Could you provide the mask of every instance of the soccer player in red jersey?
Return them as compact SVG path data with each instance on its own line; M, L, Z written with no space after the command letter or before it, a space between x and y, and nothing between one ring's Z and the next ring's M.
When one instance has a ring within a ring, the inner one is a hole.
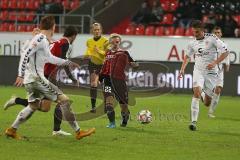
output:
M113 107L114 97L115 96L120 105L121 109L121 111L122 121L120 126L124 127L127 125L130 113L128 107L128 93L127 86L125 81L126 77L124 72L127 65L132 65L130 66L137 67L137 63L132 59L128 52L120 49L121 38L119 34L111 34L109 41L111 48L106 54L105 61L101 70L100 75L100 80L103 84L103 90L105 105L105 107L110 124L106 126L109 128L114 128L116 127L115 122L115 112Z
M50 46L51 53L55 56L58 57L65 59L67 58L67 53L68 55L71 51L71 46L76 37L78 33L78 29L77 31L76 27L70 26L65 29L65 31L63 37L58 40L53 42ZM64 131L60 128L62 120L62 112L59 104L57 104L56 108L55 106L54 117L54 126L52 134L55 135L71 135L71 134ZM17 104L24 106L28 106L28 101L29 100L18 97L13 97L8 101L7 101L4 107L5 110L12 106L16 105ZM50 75L51 77L52 72L55 71L56 67L57 66L49 63L47 63L44 67L44 75L48 80ZM70 79L72 79L75 83L76 81L72 76L70 73L70 72L66 66L65 70L67 73Z

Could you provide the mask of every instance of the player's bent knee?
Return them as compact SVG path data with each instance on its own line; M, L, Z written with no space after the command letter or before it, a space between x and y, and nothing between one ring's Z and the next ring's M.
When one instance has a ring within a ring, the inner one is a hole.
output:
M197 88L193 88L194 96L196 98L200 98L201 96L201 92L199 87L195 87Z
M34 111L39 109L39 101L34 101L36 102L29 102L29 104L30 108L34 110Z
M212 98L210 96L206 95L204 101L204 105L208 107L210 106Z
M210 106L211 102L212 101L204 101L204 105L208 107Z
M106 104L113 104L114 102L114 97L113 96L109 96L107 97L106 98Z
M200 98L201 96L201 94L197 92L198 93L194 93L194 98Z
M222 87L218 86L217 88L216 86L215 92L218 96L221 92L222 90Z
M43 112L48 112L50 110L51 106L51 101L47 100L43 100L45 99L41 100L40 105L39 103L40 107L39 105L39 110Z
M60 94L62 95L58 95L57 100L56 102L59 103L66 102L64 101L69 101L69 98L64 94Z

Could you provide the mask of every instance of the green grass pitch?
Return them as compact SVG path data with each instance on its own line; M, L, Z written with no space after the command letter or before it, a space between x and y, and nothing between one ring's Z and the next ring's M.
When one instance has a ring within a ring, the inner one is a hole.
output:
M107 119L105 115L92 120L80 122L81 128L84 129L91 127L96 127L96 133L92 136L77 141L74 136L66 137L52 137L53 107L49 113L36 112L30 120L24 124L20 126L19 133L29 138L29 141L18 141L11 139L7 139L3 134L5 129L11 125L19 111L21 110L21 106L16 106L6 111L0 108L0 159L3 160L66 160L128 160L144 159L155 160L183 160L187 159L196 160L237 160L240 156L240 114L239 97L221 97L219 106L218 106L215 119L209 119L207 116L207 109L201 102L200 109L200 115L198 125L198 131L192 132L188 130L191 96L192 95L167 94L156 97L148 98L138 98L135 106L130 107L131 113L131 120L126 128L119 127L120 119L119 105L116 110L117 120L117 129L106 129ZM0 86L0 103L1 107L13 94L25 97L25 90L22 88L8 87ZM154 116L153 122L147 125L139 124L136 120L136 114L142 109L149 109ZM85 97L69 95L74 101L74 110L82 112L90 109L85 106L90 105L89 99ZM64 122L61 128L74 134L66 122ZM102 101L98 99L98 104Z

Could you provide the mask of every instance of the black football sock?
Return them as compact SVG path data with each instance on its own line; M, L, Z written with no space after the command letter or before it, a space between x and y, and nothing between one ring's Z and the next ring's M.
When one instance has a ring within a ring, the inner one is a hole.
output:
M15 100L15 103L26 107L27 105L28 107L28 100L26 99L21 98L17 97Z
M92 87L90 88L90 92L91 102L92 108L95 108L96 106L97 90L97 87Z
M60 106L57 104L56 108L55 106L54 117L54 131L58 131L62 128L60 128L62 120L62 112Z
M122 124L127 124L127 123L129 119L130 112L129 111L127 112L121 112L122 120Z
M115 112L112 106L106 106L107 114L108 118L111 123L115 123Z
M91 98L91 102L92 108L95 108L96 106L96 99Z

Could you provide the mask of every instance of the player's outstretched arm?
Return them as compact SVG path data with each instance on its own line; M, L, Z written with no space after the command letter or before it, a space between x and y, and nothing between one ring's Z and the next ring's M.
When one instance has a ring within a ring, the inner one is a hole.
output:
M182 78L183 74L184 76L185 70L185 69L189 61L190 61L190 57L187 55L185 55L182 65L180 71L180 75L179 73L178 79Z

